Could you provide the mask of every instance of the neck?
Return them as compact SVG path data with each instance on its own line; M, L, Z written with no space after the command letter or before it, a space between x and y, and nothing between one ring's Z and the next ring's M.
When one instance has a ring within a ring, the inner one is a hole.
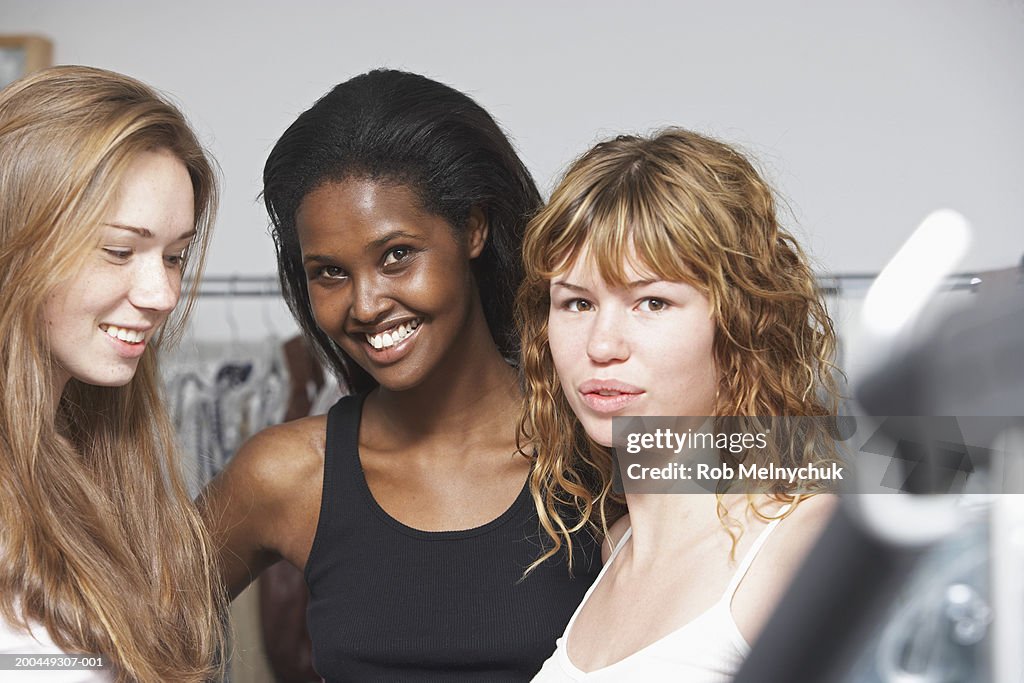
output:
M640 558L673 557L676 552L685 552L699 541L713 534L723 530L717 511L717 496L712 493L690 494L627 494L626 498L632 535L633 557ZM741 494L728 494L722 497L722 503L733 518L741 521L746 518L743 513L747 502L746 496Z

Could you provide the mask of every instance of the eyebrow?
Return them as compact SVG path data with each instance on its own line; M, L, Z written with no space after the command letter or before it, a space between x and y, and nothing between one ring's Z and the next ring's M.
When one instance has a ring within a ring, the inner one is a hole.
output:
M409 239L421 242L424 240L421 236L401 230L397 230L388 233L378 238L367 243L365 247L365 251L375 251L394 239L399 238Z
M117 223L105 223L107 226L132 232L144 238L153 238L153 233L146 228ZM182 241L193 237L198 233L194 228L179 236L174 242Z
M303 264L316 263L329 263L334 262L332 258L326 255L316 254L310 254L303 257L302 262Z
M394 239L407 239L423 243L424 240L422 236L411 233L401 230L395 230L369 242L364 246L364 251L368 252L372 252L376 251ZM305 264L316 262L329 263L334 263L337 259L333 256L321 254L309 254L303 257L302 262Z
M587 288L564 281L553 281L552 286L560 286L578 292L589 292ZM660 280L648 279L638 280L626 284L625 289L633 289L657 283Z

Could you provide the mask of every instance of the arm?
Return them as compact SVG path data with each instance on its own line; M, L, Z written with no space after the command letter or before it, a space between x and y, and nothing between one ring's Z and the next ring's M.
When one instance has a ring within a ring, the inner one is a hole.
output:
M210 483L196 501L219 554L221 575L230 598L234 598L265 569L282 557L301 569L305 566L318 520L322 486L325 419L321 416L296 421L266 429L248 440L232 459L227 468Z

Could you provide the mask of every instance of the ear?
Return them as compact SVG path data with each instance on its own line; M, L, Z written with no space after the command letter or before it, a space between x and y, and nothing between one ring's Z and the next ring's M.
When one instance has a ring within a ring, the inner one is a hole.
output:
M470 259L477 258L482 252L486 244L489 231L489 227L485 215L479 207L475 206L471 208L469 217L467 223L467 229L466 233L467 237L468 254Z

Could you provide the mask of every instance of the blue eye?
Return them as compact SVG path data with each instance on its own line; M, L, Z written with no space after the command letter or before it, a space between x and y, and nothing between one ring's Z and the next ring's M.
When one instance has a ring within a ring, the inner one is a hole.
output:
M181 253L165 255L164 259L168 266L178 269L182 268L184 264L185 256L184 252Z

